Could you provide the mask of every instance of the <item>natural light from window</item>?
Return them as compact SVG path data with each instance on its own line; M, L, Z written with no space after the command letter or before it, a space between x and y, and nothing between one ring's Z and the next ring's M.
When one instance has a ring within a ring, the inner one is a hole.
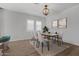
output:
M27 20L27 31L34 31L34 20Z
M42 26L42 22L40 21L36 21L36 31L41 31Z

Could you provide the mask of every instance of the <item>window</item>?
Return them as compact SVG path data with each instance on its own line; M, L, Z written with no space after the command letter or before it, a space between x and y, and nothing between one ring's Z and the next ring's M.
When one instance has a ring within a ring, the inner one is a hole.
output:
M27 20L27 31L34 31L34 20Z
M67 28L67 18L62 18L64 19L59 20L59 28Z
M41 31L42 26L42 22L40 21L36 21L36 31Z
M55 21L53 21L53 27L57 27L57 20Z

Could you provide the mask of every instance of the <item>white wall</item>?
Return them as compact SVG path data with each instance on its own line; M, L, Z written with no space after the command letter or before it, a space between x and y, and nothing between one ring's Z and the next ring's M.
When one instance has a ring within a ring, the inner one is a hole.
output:
M11 36L11 41L21 40L25 39L29 39L32 38L32 33L28 32L27 33L26 26L26 20L31 19L35 20L39 20L43 22L43 26L45 22L45 20L44 22L45 18L38 16L36 16L28 14L21 13L7 10L4 10L3 16L5 17L3 17L4 19L3 23L4 21L3 25L4 23L4 27L3 31L4 29L3 33L4 31L3 35L6 34L10 34Z
M3 25L4 27L3 22L3 13L4 9L0 9L0 35L2 35L3 29Z
M77 45L79 45L79 5L76 6L71 8L70 8L66 10L60 14L48 17L46 22L48 27L52 30L50 31L53 31L63 32L63 40L66 42L71 43ZM50 25L51 21L53 21L61 18L65 18L63 17L67 17L67 29L59 29L55 28L57 29L51 27L51 23ZM54 30L54 29L55 29L56 30Z

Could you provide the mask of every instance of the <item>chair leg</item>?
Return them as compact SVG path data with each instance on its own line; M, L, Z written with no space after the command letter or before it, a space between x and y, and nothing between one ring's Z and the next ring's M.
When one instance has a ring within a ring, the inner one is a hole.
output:
M42 43L42 54L43 52L43 47L44 45L42 41L41 45Z
M37 40L37 48L39 48L40 44L39 40L38 42Z
M39 41L37 39L36 46L38 49L39 47Z

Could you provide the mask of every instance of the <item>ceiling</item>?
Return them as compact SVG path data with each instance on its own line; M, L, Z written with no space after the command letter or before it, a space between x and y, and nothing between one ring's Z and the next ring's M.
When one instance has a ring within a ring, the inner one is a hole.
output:
M44 16L42 13L42 11L44 7L45 4L47 4L49 9L49 14L53 15L56 14L60 13L67 9L77 5L79 5L78 3L0 3L0 7L2 7L2 8L10 10L19 12L32 14L40 16Z

